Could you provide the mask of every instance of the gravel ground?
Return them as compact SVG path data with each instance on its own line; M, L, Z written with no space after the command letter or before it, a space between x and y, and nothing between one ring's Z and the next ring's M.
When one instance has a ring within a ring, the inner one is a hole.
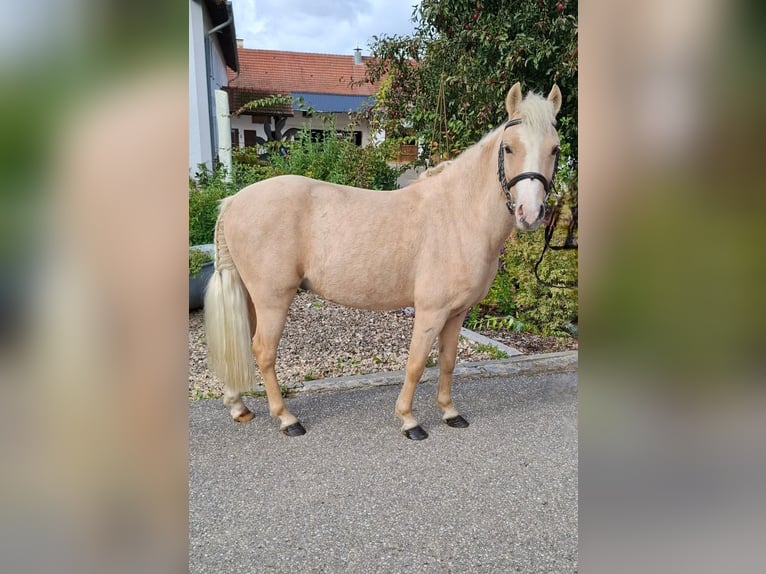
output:
M277 375L280 384L289 389L300 388L303 381L321 378L402 370L406 364L413 317L404 310L382 312L351 309L328 302L309 292L301 292L296 297L289 311L284 333L278 350ZM189 312L189 393L191 398L209 398L220 396L222 392L221 382L207 370L203 310ZM550 352L576 348L576 341L541 337L523 333L480 331L485 335L527 353ZM498 359L496 354L481 349L471 341L461 338L458 350L458 362ZM437 354L435 348L431 354L432 362L436 360ZM259 373L257 383L261 382Z

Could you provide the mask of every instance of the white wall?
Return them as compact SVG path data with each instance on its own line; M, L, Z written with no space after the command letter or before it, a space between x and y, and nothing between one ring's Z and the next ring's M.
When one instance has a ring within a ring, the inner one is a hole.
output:
M199 163L204 163L211 169L215 149L211 146L209 109L215 104L211 102L206 81L206 69L205 38L206 32L213 27L209 17L200 2L189 0L189 165L190 175L195 172ZM213 91L228 84L225 61L216 34L210 37L212 47L211 78Z
M208 96L205 78L204 27L203 9L200 3L189 0L189 168L192 175L195 171L199 163L211 164L210 131L207 107Z

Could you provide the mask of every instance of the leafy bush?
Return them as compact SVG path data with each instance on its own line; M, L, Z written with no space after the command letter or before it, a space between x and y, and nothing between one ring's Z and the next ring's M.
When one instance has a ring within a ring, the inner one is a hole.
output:
M258 146L248 146L246 147L236 147L232 149L232 159L234 165L240 165L259 166L263 163L258 152Z
M542 250L544 240L543 236L544 230L540 229L530 234L520 234L506 243L506 249L500 260L506 269L498 275L504 282L515 286L512 292L515 305L515 315L524 325L525 330L546 335L555 334L567 324L577 319L578 309L577 289L549 287L538 282L533 270ZM573 251L548 251L539 268L540 276L550 282L572 282L577 280L577 253ZM552 240L557 243L563 240L557 232Z
M191 183L189 193L189 245L196 245L213 243L215 225L218 213L218 207L220 200L229 195L232 191L224 180L223 170L219 169L214 172L197 173L197 180Z
M213 256L206 252L198 249L189 249L189 276L194 277L199 273L203 265L214 260Z
M328 124L324 138L321 142L312 141L310 133L306 131L300 132L295 140L286 144L288 152L285 156L271 154L271 164L285 173L301 175L333 183L377 190L391 190L397 187L396 181L404 168L393 167L388 164L393 155L388 145L371 145L360 147L354 144L350 138L338 133L332 124Z

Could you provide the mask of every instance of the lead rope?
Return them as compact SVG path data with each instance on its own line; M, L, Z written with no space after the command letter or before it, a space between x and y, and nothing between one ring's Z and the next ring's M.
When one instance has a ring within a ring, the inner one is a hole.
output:
M550 244L560 213L562 201L562 197L559 197L552 208L550 222L545 226L544 240L544 247L534 267L534 274L538 282L543 285L549 287L574 289L578 287L577 282L559 283L555 283L547 281L541 278L538 271L540 265L547 250L559 250L578 249L578 245L574 241L574 233L577 227L577 206L572 206L572 219L570 222L566 239L563 245L555 246Z

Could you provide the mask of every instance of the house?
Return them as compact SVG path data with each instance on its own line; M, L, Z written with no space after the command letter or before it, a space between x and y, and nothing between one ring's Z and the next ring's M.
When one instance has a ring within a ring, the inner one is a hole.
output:
M228 96L220 89L228 84L229 77L239 71L235 26L231 1L224 0L189 0L189 173L195 173L199 164L205 164L208 168L212 168L214 157L226 161L225 155L231 153L230 132L228 125Z
M365 119L350 124L349 112L357 112L373 104L378 86L365 82L365 59L358 48L354 55L339 55L248 49L240 46L238 50L239 74L229 71L229 106L231 110L232 145L240 147L258 145L267 141L291 139L303 127L312 130L312 136L319 138L327 127L321 118L305 109L332 115L336 130L353 134L356 144L363 146L373 141L369 123ZM274 96L290 96L293 104L277 104L263 105L254 109L242 110L242 106L254 100L266 101Z

